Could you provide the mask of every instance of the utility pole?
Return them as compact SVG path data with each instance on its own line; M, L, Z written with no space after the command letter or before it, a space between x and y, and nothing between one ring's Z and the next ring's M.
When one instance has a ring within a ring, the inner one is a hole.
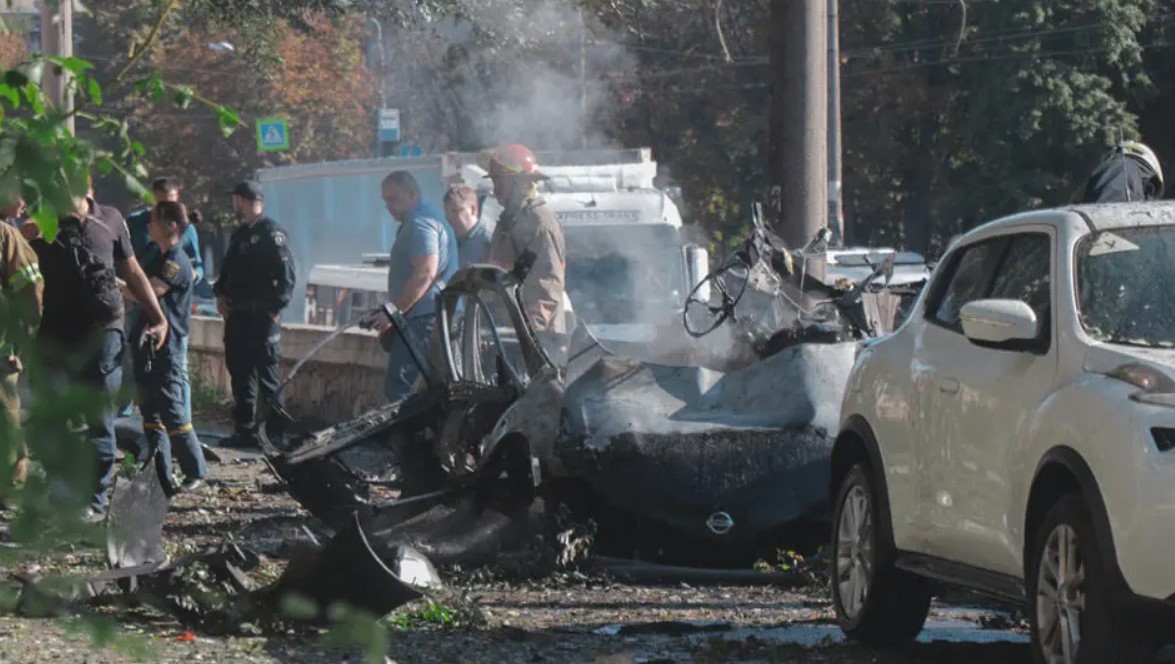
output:
M801 248L825 225L828 214L828 90L826 41L828 29L826 0L771 0L771 57L772 96L770 108L769 173L771 188L770 204L778 233L790 248Z
M370 17L366 20L370 26L374 28L377 52L376 67L378 100L376 138L373 152L375 158L383 157L383 144L380 137L379 116L386 107L386 80L387 76L386 63L386 55L381 22L378 18Z
M828 0L828 73L829 85L828 108L828 197L829 204L828 222L833 235L833 241L843 247L846 241L843 212L842 191L841 105L840 98L840 65L838 0Z
M580 145L581 149L587 150L587 126L588 122L587 111L587 87L586 26L583 17L582 6L577 11L580 25L579 42L580 113L579 125L580 129Z
M73 43L72 0L59 0L56 16L49 0L43 0L41 7L41 32L42 50L45 55L68 57L73 56ZM60 75L54 74L53 67L45 67L41 84L55 107L65 111L72 109L73 95L68 72L64 71ZM66 118L66 128L74 134L75 126L73 115Z

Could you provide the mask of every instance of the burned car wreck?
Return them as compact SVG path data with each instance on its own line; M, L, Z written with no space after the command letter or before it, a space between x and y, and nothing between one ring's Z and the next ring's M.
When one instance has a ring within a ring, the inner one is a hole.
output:
M534 332L523 309L519 276L491 266L474 266L459 272L441 295L437 331L430 355L389 306L377 315L389 316L421 365L424 387L411 397L327 429L293 436L285 449L267 445L268 462L296 499L331 527L343 526L356 511L371 521L375 538L416 547L438 563L461 559L460 548L444 540L474 537L467 531L488 513L501 523L532 519L534 502L565 506L573 515L596 523L600 545L630 552L639 535L696 544L718 552L746 551L771 542L781 527L822 516L829 500L826 478L842 395L860 341L891 331L929 273L921 257L888 252L830 252L823 235L798 252L787 251L756 216L751 238L697 286L684 307L682 334L645 344L600 342L584 324L567 336Z

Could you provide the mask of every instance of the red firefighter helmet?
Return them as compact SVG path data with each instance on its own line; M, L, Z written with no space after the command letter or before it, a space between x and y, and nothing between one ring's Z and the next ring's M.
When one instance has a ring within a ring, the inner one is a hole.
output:
M543 179L547 178L539 171L537 160L531 150L522 144L510 144L489 149L482 153L483 167L488 172L485 177L492 178L506 176L528 176L534 179Z

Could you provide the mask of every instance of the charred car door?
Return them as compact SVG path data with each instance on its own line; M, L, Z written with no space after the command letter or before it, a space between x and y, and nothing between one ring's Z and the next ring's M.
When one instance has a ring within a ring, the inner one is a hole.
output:
M470 474L480 467L479 446L509 407L519 399L542 368L550 363L526 321L519 298L519 282L513 275L497 267L474 267L458 273L441 296L439 364L444 367L447 405L445 418L435 448L438 460L446 473L455 478Z

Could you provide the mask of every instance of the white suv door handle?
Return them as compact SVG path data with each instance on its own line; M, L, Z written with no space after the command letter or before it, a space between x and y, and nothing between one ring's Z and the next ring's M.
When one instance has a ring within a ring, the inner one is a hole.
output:
M939 391L948 394L954 394L959 391L960 385L957 380L950 378L941 378L938 382Z

